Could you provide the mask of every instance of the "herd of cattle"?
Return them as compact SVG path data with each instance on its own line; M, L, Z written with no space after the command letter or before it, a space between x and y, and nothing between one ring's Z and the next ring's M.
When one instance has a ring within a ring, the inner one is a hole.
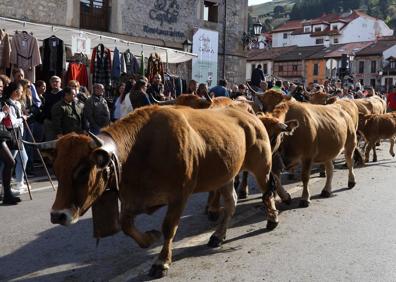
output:
M53 166L59 185L51 213L51 221L56 224L67 225L75 223L93 204L101 216L94 216L94 227L112 226L113 230L96 233L100 236L112 235L120 230L135 240L140 247L147 248L163 235L164 243L158 258L151 268L150 275L160 277L165 276L172 260L172 243L183 211L191 194L199 192L211 192L208 201L208 211L212 216L220 211L220 198L223 198L223 212L217 228L211 237L208 245L216 248L225 240L227 226L235 210L238 198L234 188L235 177L243 170L253 174L263 194L263 201L267 216L267 229L274 229L279 223L275 201L275 191L284 202L290 202L291 197L282 187L280 175L284 169L289 170L300 164L303 189L300 205L307 208L310 203L309 181L311 168L314 163L324 164L326 174L326 182L321 195L328 198L332 191L333 161L342 151L349 171L347 183L349 188L355 187L354 161L368 162L370 149L374 151L373 161L376 161L376 144L382 139L389 139L391 143L391 153L394 157L393 146L396 130L396 115L386 112L386 102L377 96L353 100L339 100L322 93L316 93L311 96L311 103L302 103L275 91L270 90L263 94L253 92L254 102L243 99L233 100L226 98L202 99L193 95L181 95L169 105L156 105L138 109L124 118L103 129L99 136L70 134L55 141L38 144L41 148L51 152L53 159ZM150 214L166 204L168 208L162 227L162 233L154 230L143 233L134 226L134 218L141 213ZM359 136L366 140L365 156L364 161L359 152L358 143ZM242 190L239 195L246 195L246 178L241 181ZM110 191L116 192L115 196L107 196ZM118 215L118 205L120 201L121 207ZM103 205L95 206L99 202Z

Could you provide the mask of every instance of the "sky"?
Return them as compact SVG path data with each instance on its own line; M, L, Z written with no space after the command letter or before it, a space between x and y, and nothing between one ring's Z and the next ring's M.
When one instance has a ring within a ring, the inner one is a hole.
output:
M248 0L248 4L249 6L254 5L261 4L266 2L270 2L272 0Z

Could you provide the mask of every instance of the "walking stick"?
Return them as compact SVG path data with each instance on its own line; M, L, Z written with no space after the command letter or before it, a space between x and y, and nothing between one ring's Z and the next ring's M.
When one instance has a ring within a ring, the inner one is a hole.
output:
M53 183L47 167L43 158L40 149L36 147L37 152L39 156L45 170L50 183L53 189L53 191L56 191L55 187ZM36 143L36 141L28 124L26 120L24 120L24 123L33 142L34 143Z
M31 200L32 200L32 196L30 187L30 183L29 183L27 175L24 167L22 158L21 153L21 149L20 145L18 141L18 137L16 133L15 128L13 126L11 119L10 119L12 130L15 139L17 144L19 158L22 166L22 171L23 169L24 176L28 190L29 195L30 199Z

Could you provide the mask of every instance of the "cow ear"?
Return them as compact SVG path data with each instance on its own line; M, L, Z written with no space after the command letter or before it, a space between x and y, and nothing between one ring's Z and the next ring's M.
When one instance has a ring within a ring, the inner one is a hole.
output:
M91 158L94 163L99 169L103 169L107 167L109 164L111 160L111 156L110 153L105 150L98 148L92 152Z
M294 131L299 127L299 123L298 120L290 120L285 122L286 128L287 129L283 130L287 135L293 135Z

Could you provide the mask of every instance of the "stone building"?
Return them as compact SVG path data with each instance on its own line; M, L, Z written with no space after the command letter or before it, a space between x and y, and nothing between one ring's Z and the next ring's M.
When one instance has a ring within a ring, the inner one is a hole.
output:
M18 1L10 0L1 0L0 5L0 16L20 19L28 21L58 25L84 29L101 31L105 34L109 33L136 42L178 49L183 50L182 43L186 40L192 41L193 34L198 28L202 28L217 31L219 35L218 62L218 78L224 77L230 81L241 82L245 81L246 61L246 54L243 48L241 39L243 32L247 30L248 0L109 0L22 0ZM191 78L191 62L178 67L177 70L187 79Z

